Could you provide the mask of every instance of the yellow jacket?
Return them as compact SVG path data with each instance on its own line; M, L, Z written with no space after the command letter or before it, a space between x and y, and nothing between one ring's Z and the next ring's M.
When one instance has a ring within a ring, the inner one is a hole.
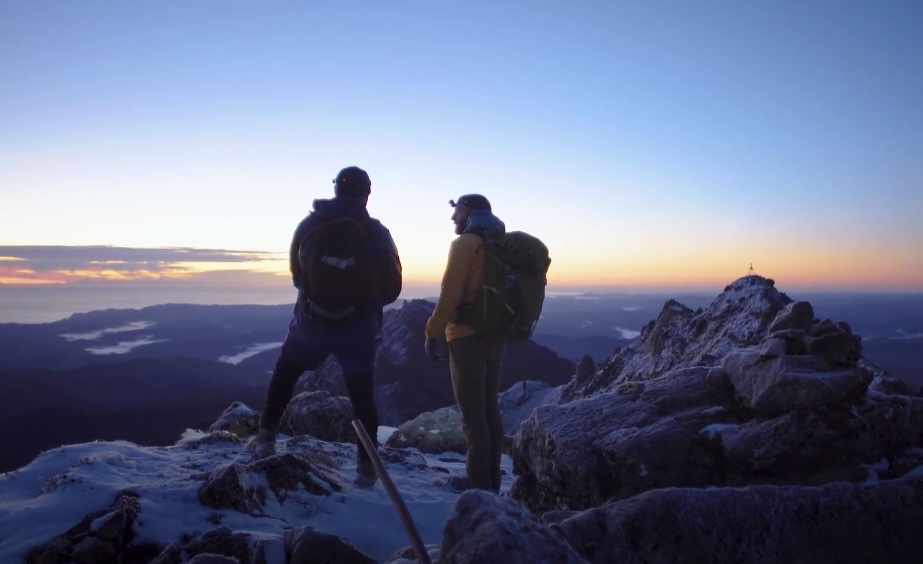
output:
M459 304L473 301L482 284L485 254L483 250L481 237L471 233L464 233L456 238L451 244L447 264L442 281L440 294L435 308L427 323L425 331L426 337L433 338L438 337L444 330L447 342L474 334L475 330L470 325L452 322Z

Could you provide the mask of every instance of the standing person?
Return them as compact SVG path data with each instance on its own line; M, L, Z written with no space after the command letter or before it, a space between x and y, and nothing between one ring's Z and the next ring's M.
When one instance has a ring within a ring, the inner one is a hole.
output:
M341 367L354 415L362 424L373 441L377 442L378 414L374 398L374 371L376 351L381 339L384 306L395 302L402 289L402 269L398 253L390 232L377 220L370 217L366 208L371 189L369 175L359 167L351 166L341 170L334 181L335 198L314 200L312 212L297 226L290 246L290 270L298 295L289 328L267 389L265 406L260 418L259 432L248 445L257 457L264 458L275 453L276 438L284 411L292 397L296 383L304 372L316 370L329 355L333 355ZM374 480L375 472L368 455L359 442L357 457L357 472Z
M501 479L500 465L504 439L503 425L498 404L501 364L505 346L503 341L488 338L480 334L469 324L456 321L459 308L474 301L483 281L486 251L482 247L483 238L505 233L505 224L493 215L489 201L480 194L469 194L449 203L455 209L451 217L458 237L452 242L438 300L425 329L425 352L432 361L441 360L437 339L444 332L447 344L453 390L462 419L467 446L466 475L450 478L450 486L457 491L475 488L499 492Z

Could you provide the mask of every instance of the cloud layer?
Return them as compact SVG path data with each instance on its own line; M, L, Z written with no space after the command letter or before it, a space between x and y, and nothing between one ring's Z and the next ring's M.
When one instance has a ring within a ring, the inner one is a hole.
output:
M0 246L0 283L19 285L50 284L102 281L131 281L208 280L214 283L217 273L257 274L274 284L284 281L283 275L288 275L285 258L276 253L220 249L176 248L139 248L104 246Z

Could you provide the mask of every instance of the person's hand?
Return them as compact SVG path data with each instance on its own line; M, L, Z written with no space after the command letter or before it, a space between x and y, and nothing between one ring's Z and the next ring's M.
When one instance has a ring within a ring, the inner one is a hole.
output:
M426 337L424 347L426 355L431 361L437 362L442 360L442 356L439 352L438 347L438 342L436 338Z

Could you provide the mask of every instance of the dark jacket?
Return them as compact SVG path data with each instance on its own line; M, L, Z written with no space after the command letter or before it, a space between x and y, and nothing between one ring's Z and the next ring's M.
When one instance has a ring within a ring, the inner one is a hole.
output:
M299 257L299 248L306 233L314 227L328 220L340 217L349 217L366 222L366 228L372 230L372 238L379 267L378 271L377 294L372 308L380 318L381 308L396 301L402 289L402 268L397 249L389 230L376 219L370 217L366 208L362 201L352 198L344 197L331 199L319 199L314 201L312 212L300 222L295 231L290 248L290 269L295 287L299 289L299 303L301 299L299 285L302 275Z

